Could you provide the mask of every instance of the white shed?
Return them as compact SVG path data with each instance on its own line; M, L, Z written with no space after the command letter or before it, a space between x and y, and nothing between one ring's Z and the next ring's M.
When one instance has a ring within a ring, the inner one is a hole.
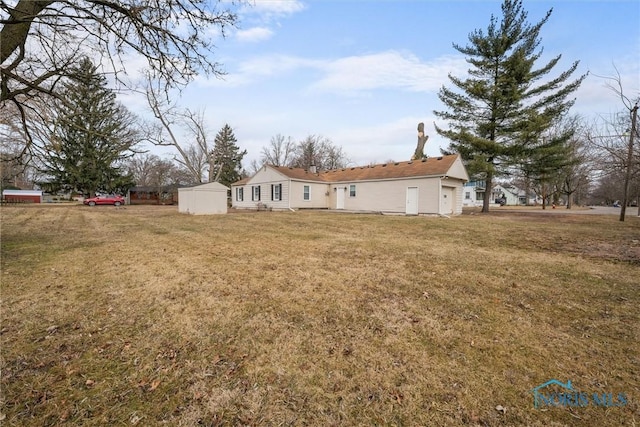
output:
M228 187L217 182L213 182L193 187L181 188L178 189L178 209L180 213L200 215L219 214L227 214L227 201Z

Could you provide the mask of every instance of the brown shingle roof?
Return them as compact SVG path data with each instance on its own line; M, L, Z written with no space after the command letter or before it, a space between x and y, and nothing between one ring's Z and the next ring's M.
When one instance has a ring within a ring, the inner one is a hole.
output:
M242 179L233 183L232 185L243 185L247 183L251 178L252 177L246 177Z
M459 155L449 155L447 156L435 157L422 160L388 163L366 166L349 167L345 168L326 171L314 174L302 168L272 167L287 177L294 179L327 182L339 182L372 180L415 177L446 175L453 164Z

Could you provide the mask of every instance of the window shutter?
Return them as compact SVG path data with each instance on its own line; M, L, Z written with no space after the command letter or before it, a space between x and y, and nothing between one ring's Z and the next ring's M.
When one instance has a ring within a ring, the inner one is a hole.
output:
M279 199L281 202L282 198L282 184L280 184L282 183L278 184L279 188Z
M274 198L274 186L275 185L271 184L271 199L273 202Z

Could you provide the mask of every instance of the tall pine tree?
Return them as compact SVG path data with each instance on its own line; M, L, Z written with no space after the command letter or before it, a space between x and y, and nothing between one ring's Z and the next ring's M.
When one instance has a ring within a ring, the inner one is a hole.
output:
M136 118L115 100L115 95L107 86L106 78L97 72L97 69L88 58L82 58L74 70L73 74L64 85L54 109L55 116L53 129L42 160L43 165L42 170L50 179L42 186L54 191L60 190L77 191L86 196L94 196L97 192L112 193L123 193L134 184L132 176L127 173L122 161L132 155L132 147L137 143L137 134L133 127Z
M209 170L209 182L217 181L228 187L233 183L241 179L241 173L242 169L241 162L247 151L240 151L240 149L236 144L237 140L231 127L227 124L215 136L213 152L211 157L212 163Z
M544 18L534 25L529 24L521 0L503 0L501 21L493 15L486 31L476 30L469 35L469 45L464 47L454 43L454 49L467 56L467 61L472 67L469 71L469 78L463 79L449 75L453 88L442 87L438 96L447 109L443 111L434 111L436 116L448 122L449 129L444 129L436 126L436 132L452 141L447 151L454 151L461 154L472 175L484 178L486 187L483 212L488 212L491 190L494 178L526 163L531 166L531 173L539 175L561 159L562 146L571 135L542 142L542 135L569 110L574 101L567 98L578 88L585 76L569 81L579 62L574 62L571 67L554 78L548 79L547 75L558 63L561 56L556 56L539 68L535 67L542 54L539 35L542 27L550 17L552 10L548 11Z

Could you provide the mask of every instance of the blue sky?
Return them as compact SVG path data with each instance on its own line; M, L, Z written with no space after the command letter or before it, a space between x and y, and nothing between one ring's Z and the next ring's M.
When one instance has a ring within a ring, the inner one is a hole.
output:
M222 63L227 74L224 79L198 77L175 100L180 107L204 110L210 130L214 135L226 122L233 128L240 147L249 151L243 164L247 169L251 160L259 158L261 150L277 133L298 141L310 135L322 135L342 147L355 165L392 160L408 160L415 149L417 124L422 121L430 138L425 148L426 155L434 156L449 143L435 133L433 111L445 108L436 96L440 86L449 84L447 74L464 77L469 66L451 44L467 45L468 34L476 29L487 29L492 13L499 17L501 1L487 0L466 1L340 0L307 1L303 0L256 0L254 6L240 10L240 28L217 40L214 59ZM551 75L555 76L579 59L580 64L575 76L591 72L576 96L573 112L591 119L617 111L623 106L601 76L615 76L614 64L620 73L627 95L637 96L640 89L640 4L637 0L581 1L524 0L530 23L538 22L551 7L554 11L541 33L544 60L562 54L562 59ZM128 101L134 111L142 113L142 104Z

